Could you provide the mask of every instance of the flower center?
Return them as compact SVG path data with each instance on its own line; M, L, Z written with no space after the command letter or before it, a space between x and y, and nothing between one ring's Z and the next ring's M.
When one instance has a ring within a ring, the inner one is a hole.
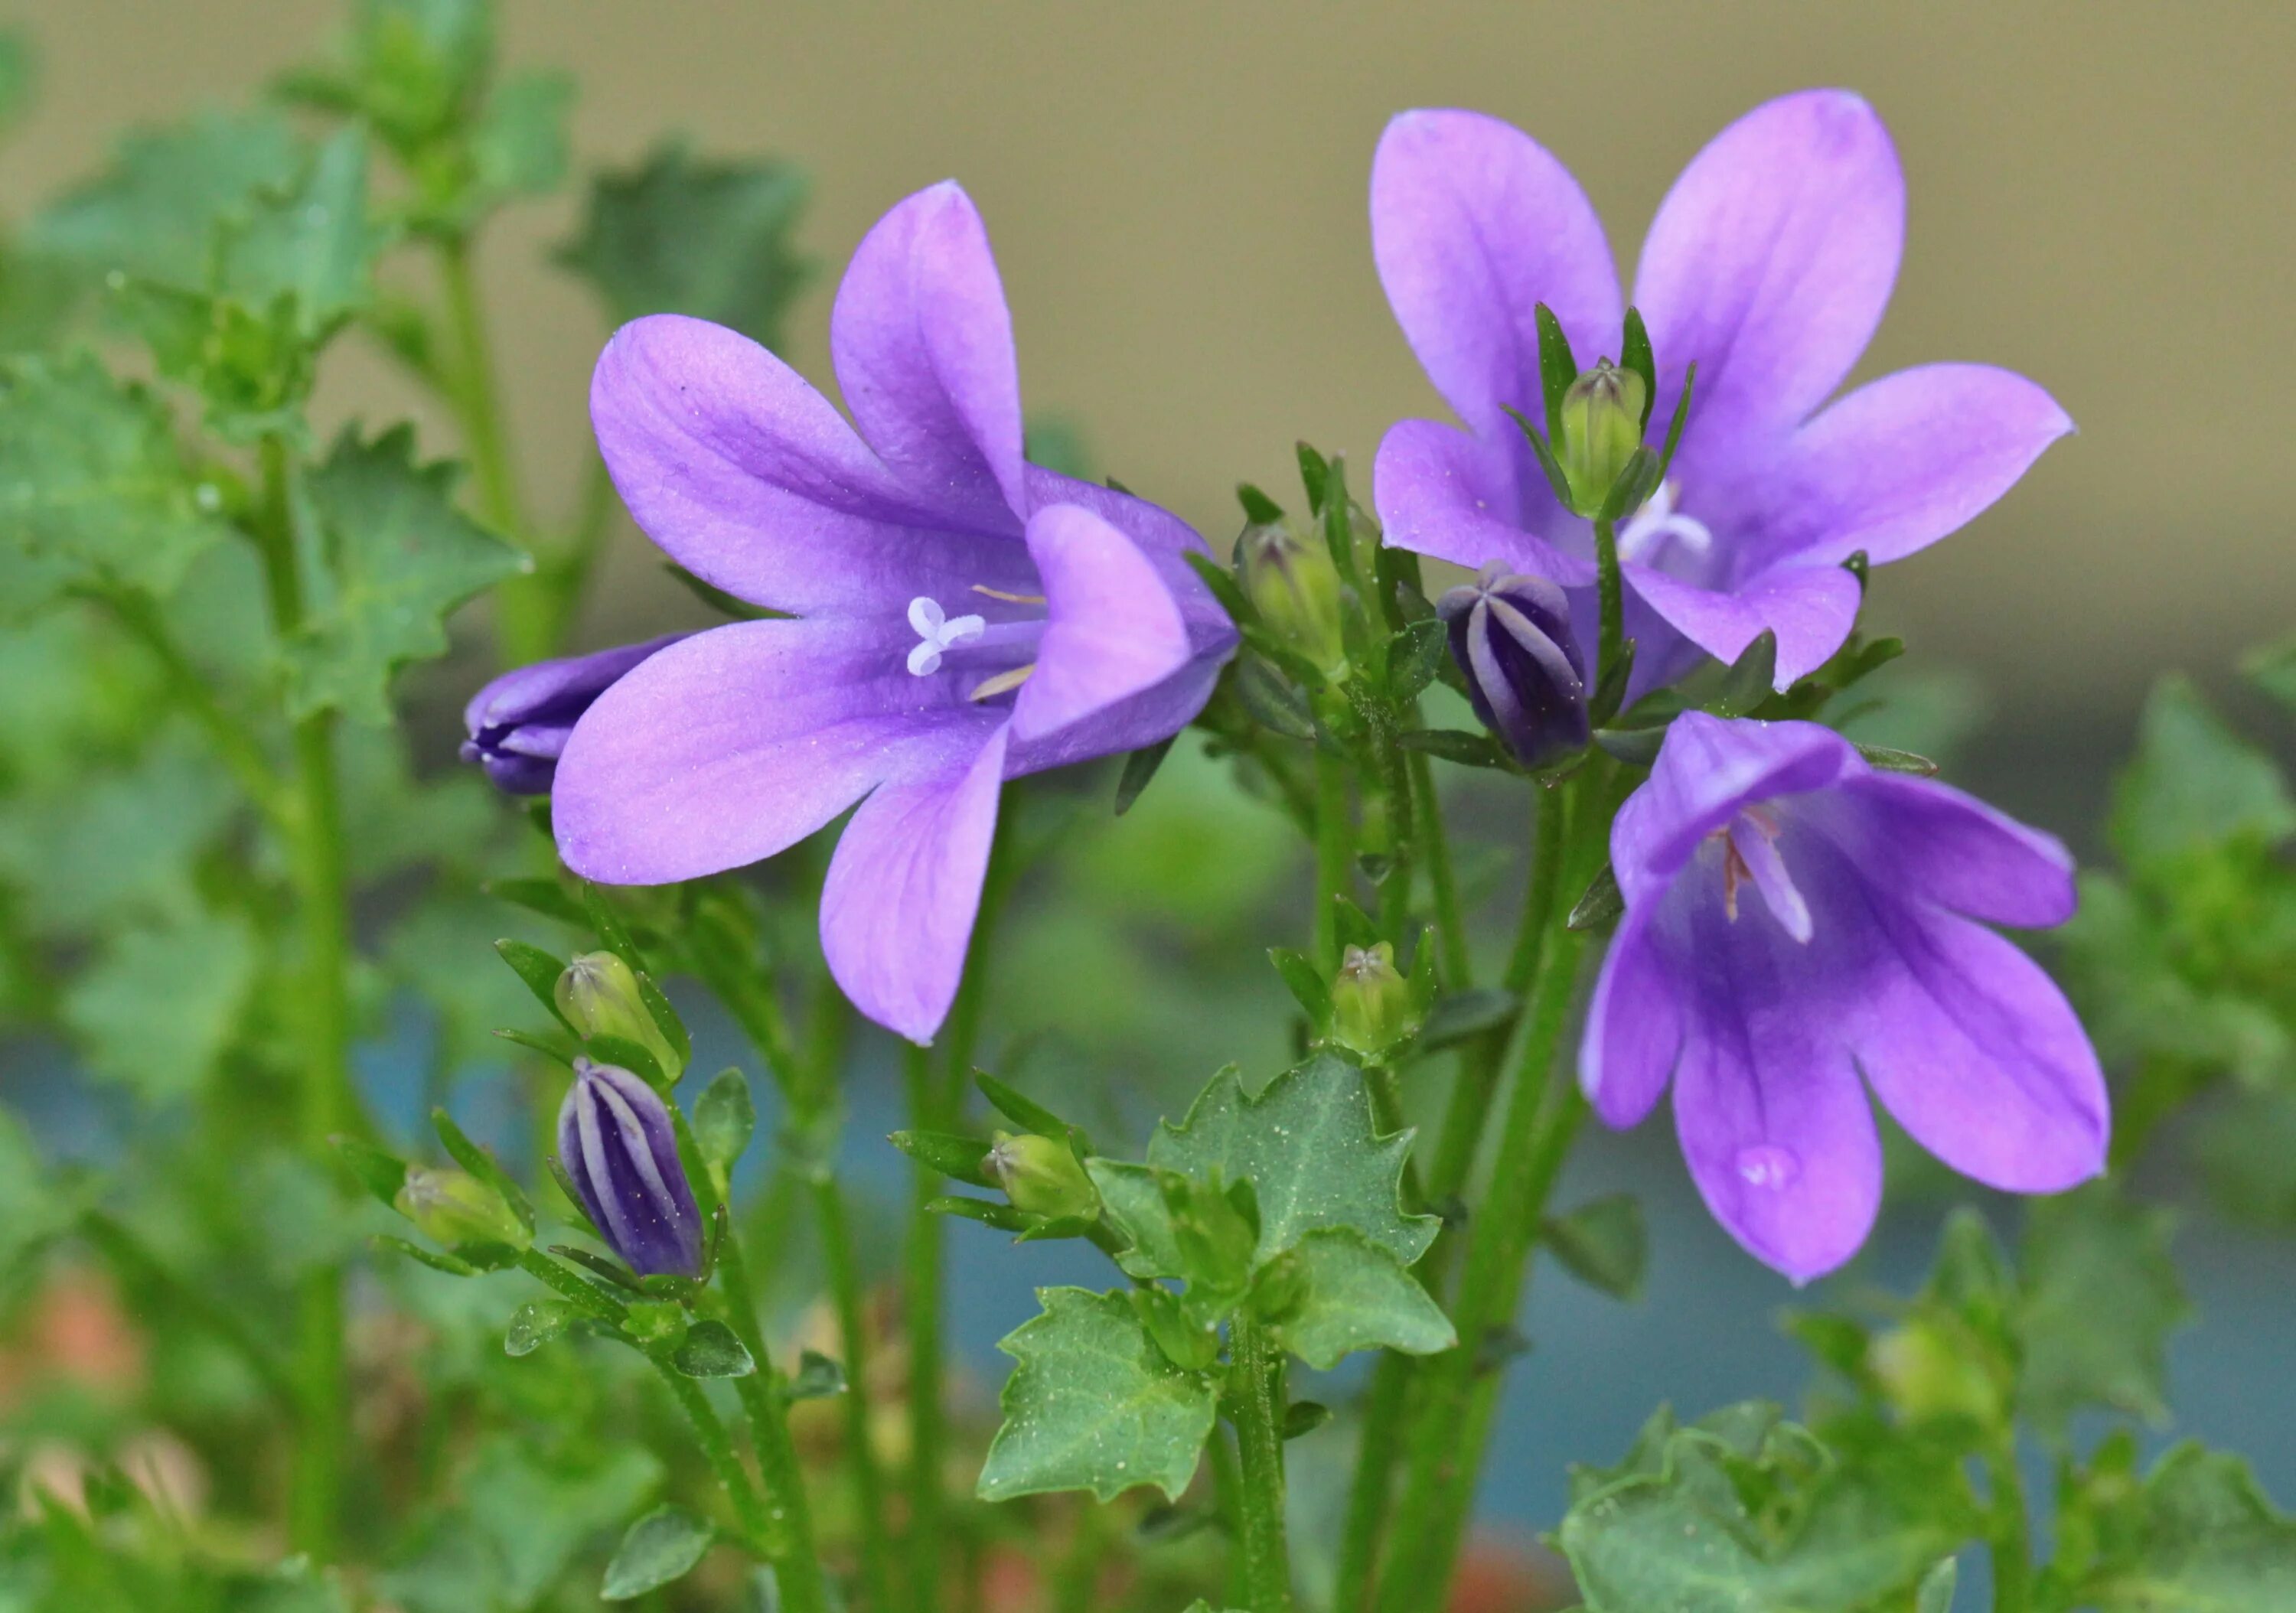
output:
M1714 831L1712 838L1721 840L1725 912L1734 924L1738 919L1740 887L1750 883L1783 929L1798 943L1808 944L1814 931L1809 906L1792 878L1776 845L1783 826L1775 809L1759 805L1743 808L1724 828Z
M934 597L919 594L909 602L906 619L920 641L906 653L906 667L910 675L922 678L938 675L947 663L954 672L981 674L966 692L966 699L980 702L1017 689L1034 670L1034 654L1045 626L1044 597L975 585L971 591L985 599L984 613L970 613L952 618Z
M1662 483L1636 514L1619 531L1617 542L1620 560L1657 565L1669 557L1678 561L1702 561L1714 547L1711 531L1704 523L1677 510L1675 484Z

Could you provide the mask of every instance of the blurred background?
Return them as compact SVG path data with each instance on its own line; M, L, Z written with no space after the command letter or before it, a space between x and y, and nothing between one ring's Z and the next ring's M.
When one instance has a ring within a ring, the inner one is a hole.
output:
M814 183L800 242L818 273L788 323L787 356L825 386L828 294L852 244L894 200L954 174L988 216L1014 315L1028 408L1072 428L1092 463L1226 540L1239 479L1288 489L1295 438L1365 466L1388 422L1441 411L1386 311L1367 251L1368 159L1387 117L1412 105L1469 105L1521 124L1569 162L1604 214L1623 268L1671 176L1712 132L1765 97L1819 83L1862 91L1892 127L1910 182L1909 245L1892 307L1859 377L1932 359L1991 360L2049 386L2082 428L1971 529L1877 578L1874 613L1933 675L1905 691L1902 740L1951 749L1956 778L2087 847L2095 845L2109 778L2154 675L2181 667L2243 709L2229 671L2243 650L2296 623L2296 462L2281 438L2296 412L2296 328L2286 288L2296 234L2295 7L2238 4L1562 5L1460 0L1386 5L1160 4L764 4L504 0L504 57L575 74L577 166L632 163L666 130L687 133L705 152L790 158ZM1274 1069L1278 991L1253 954L1298 909L1284 831L1184 756L1122 831L1095 827L1070 846L1058 889L1015 935L1004 1022L1137 1078L1129 1132L1224 1057ZM1795 1397L1805 1369L1772 1325L1791 1291L1734 1249L1689 1198L1664 1125L1584 1148L1562 1200L1627 1184L1650 1199L1652 1298L1630 1309L1543 1277L1488 1510L1523 1529L1555 1517L1566 1460L1611 1461L1660 1398L1695 1410L1746 1394ZM339 8L306 0L21 0L12 9L44 47L45 93L0 162L0 211L14 217L101 160L124 126L245 100L333 32ZM589 454L586 380L603 332L594 298L546 260L575 221L571 195L518 209L488 237L482 266L525 482L545 511L568 515ZM2282 1501L2296 1500L2296 1428L2266 1353L2284 1344L2296 1266L2284 1245L2203 1224L2182 1246L2205 1322L2178 1346L2180 1426L2251 1452ZM995 1235L961 1227L960 1321L983 1384L1002 1374L989 1344L1028 1313L1030 1284L1089 1276L1052 1245L1006 1254ZM701 618L627 527L578 642L625 641ZM452 428L381 356L353 348L330 364L322 418L421 416L430 451L451 451ZM1851 1281L1912 1281L1925 1262L1936 1217L1915 1194ZM432 757L445 757L455 707L486 667L477 652L409 682ZM857 1089L853 1158L891 1196L903 1178L874 1134L894 1124L890 1082ZM1464 803L1504 843L1504 803ZM1512 888L1496 851L1483 873L1494 892Z

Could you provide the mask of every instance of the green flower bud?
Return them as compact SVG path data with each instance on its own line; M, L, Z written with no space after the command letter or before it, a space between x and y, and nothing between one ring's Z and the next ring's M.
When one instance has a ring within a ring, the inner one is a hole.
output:
M1351 946L1346 948L1341 967L1331 987L1332 1037L1342 1045L1363 1055L1375 1057L1409 1039L1419 1029L1422 1015L1409 982L1395 967L1392 945L1381 941L1369 949Z
M1868 1350L1868 1363L1890 1399L1909 1423L1972 1422L1988 1429L2004 1423L2009 1415L2008 1387L1986 1363L1972 1341L1956 1329L1949 1331L1932 1319L1917 1315L1874 1340Z
M1592 370L1580 375L1567 389L1561 406L1559 441L1553 445L1581 515L1595 512L1640 445L1646 388L1638 373L1616 367L1604 358Z
M1317 537L1304 537L1280 522L1248 526L1239 541L1241 581L1245 593L1270 630L1285 644L1298 651L1327 675L1337 675L1347 665L1341 623L1341 580L1326 545Z
M1240 1296L1248 1285L1259 1235L1258 1226L1238 1206L1239 1192L1208 1185L1170 1172L1159 1178L1172 1220L1174 1234L1193 1294Z
M428 1238L448 1249L466 1244L489 1243L523 1249L531 1243L531 1234L498 1192L475 1177L459 1170L409 1166L393 1202L395 1208Z
M644 1000L636 973L614 953L601 951L575 955L555 984L553 995L562 1015L586 1038L605 1035L636 1043L652 1055L665 1080L675 1083L685 1067Z
M1095 1217L1100 1208L1098 1194L1067 1142L1035 1134L1013 1134L999 1131L992 1133L992 1147L981 1162L983 1172L999 1184L1015 1208L1055 1219Z

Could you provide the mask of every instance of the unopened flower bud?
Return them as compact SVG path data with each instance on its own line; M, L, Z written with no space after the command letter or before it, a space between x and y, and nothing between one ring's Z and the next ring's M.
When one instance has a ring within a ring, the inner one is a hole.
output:
M426 1236L449 1249L462 1244L493 1243L522 1249L531 1242L531 1234L499 1193L488 1184L461 1170L409 1166L393 1206Z
M1648 391L1639 373L1618 368L1605 359L1574 381L1565 393L1560 410L1559 440L1552 446L1567 478L1578 513L1595 513L1641 443L1644 410Z
M684 635L673 635L647 642L514 668L488 683L469 702L464 712L467 737L460 750L463 760L481 764L492 782L509 794L538 796L551 790L557 762L577 722L605 691L631 669Z
M606 1036L635 1042L652 1055L665 1079L674 1082L682 1072L683 1064L644 1000L636 974L626 962L611 952L601 951L575 955L556 982L553 995L562 1015L585 1037Z
M557 1118L561 1162L591 1224L635 1273L693 1276L701 1270L704 1243L702 1221L676 1147L675 1124L661 1095L635 1074L617 1067L578 1058L575 1080Z
M1464 675L1470 700L1478 716L1524 766L1536 768L1584 749L1589 741L1585 663L1570 625L1568 602L1560 587L1545 579L1509 572L1495 564L1484 570L1474 584L1448 590L1437 605L1447 627L1451 653Z
M1331 987L1332 1035L1341 1044L1360 1053L1375 1057L1407 1039L1417 1031L1421 1017L1410 984L1395 967L1392 945L1381 942L1367 949L1349 945L1344 951L1341 965Z
M1067 1142L1035 1134L1013 1134L999 1131L991 1134L993 1145L982 1162L983 1171L997 1182L1015 1208L1055 1219L1095 1216L1101 1207L1097 1192Z
M2006 1388L1967 1345L1946 1334L1936 1323L1917 1315L1873 1341L1867 1361L1890 1399L1909 1423L1967 1421L1990 1427L2007 1414Z
M1272 633L1324 672L1336 675L1346 664L1341 620L1341 581L1326 545L1317 537L1300 536L1286 524L1273 522L1248 526L1239 541L1242 584L1249 599Z

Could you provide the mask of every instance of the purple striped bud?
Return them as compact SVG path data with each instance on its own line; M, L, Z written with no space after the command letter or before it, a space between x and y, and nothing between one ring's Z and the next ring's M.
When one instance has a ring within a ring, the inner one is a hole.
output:
M462 760L480 763L496 786L513 795L540 795L550 790L557 762L577 722L610 686L652 655L685 635L673 635L636 644L621 646L578 657L538 662L511 670L486 684L465 708L467 739L461 748Z
M1584 749L1590 740L1585 662L1571 628L1568 602L1562 589L1546 579L1510 572L1497 563L1485 568L1473 585L1452 588L1439 601L1438 612L1447 626L1451 654L1465 675L1469 698L1478 716L1525 766L1536 768Z
M699 1274L703 1261L703 1226L678 1152L674 1122L662 1097L636 1076L621 1069L578 1057L575 1083L567 1094L557 1122L560 1159L593 1225L635 1273Z

